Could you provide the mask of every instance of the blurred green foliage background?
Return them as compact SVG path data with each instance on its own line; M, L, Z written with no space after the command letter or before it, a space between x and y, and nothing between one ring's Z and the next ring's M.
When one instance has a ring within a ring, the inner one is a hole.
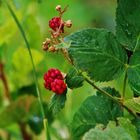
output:
M64 72L67 73L71 66L67 61L61 53L54 54L42 51L42 43L49 34L48 29L49 31L48 21L52 18L58 14L55 10L56 5L60 4L63 7L69 5L68 9L64 16L65 20L71 19L73 23L72 29L66 29L64 36L65 36L77 30L91 27L106 28L114 32L115 26L115 18L116 0L50 0L9 0L8 2L12 7L25 31L31 47L35 64L37 71L41 92L43 96L44 103L49 103L52 93L44 89L43 80L43 76L46 71L50 68L54 67L59 69ZM14 103L19 106L17 101L23 95L36 95L35 87L32 72L32 67L29 55L22 37L19 31L4 2L0 1L0 60L4 65L4 71L8 82L9 90L10 95ZM51 133L53 137L53 140L65 139L71 139L69 127L73 114L77 109L85 98L93 93L93 89L85 84L85 86L81 88L77 89L73 91L69 91L66 104L64 109L56 116L52 124ZM0 112L5 112L5 116L0 113L0 136L2 140L8 140L8 138L12 140L22 140L21 133L19 127L16 122L16 120L11 117L15 109L15 113L22 114L21 111L17 112L16 107L14 109L13 105L9 105L10 104L8 100L4 94L4 89L3 84L0 80ZM42 127L39 122L37 126L33 121L25 119L27 124L27 131L32 134L34 140L44 140L44 132L40 131ZM33 112L39 110L38 106L32 109ZM53 118L48 114L51 123ZM9 110L5 111L5 110L8 104ZM119 87L120 82L116 82L117 86ZM30 99L21 99L30 102ZM18 118L24 119L24 117L22 118L20 114ZM31 114L28 111L27 114ZM40 128L37 128L39 124ZM31 119L33 118L29 117Z

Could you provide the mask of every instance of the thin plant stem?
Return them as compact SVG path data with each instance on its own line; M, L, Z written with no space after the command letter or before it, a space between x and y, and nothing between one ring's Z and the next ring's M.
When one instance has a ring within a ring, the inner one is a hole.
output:
M46 140L50 140L50 136L48 134L49 132L48 127L48 123L47 118L46 118L44 109L42 99L42 95L41 97L39 86L36 72L35 65L33 59L32 53L30 47L30 46L25 33L16 15L12 9L11 7L6 0L3 0L6 4L10 12L10 13L12 16L19 29L20 32L23 38L29 53L30 59L32 64L33 70L33 75L36 87L36 91L38 96L38 101L40 106L41 112L43 118L43 122L46 122L42 124L44 124L44 128L46 133Z
M104 90L95 85L94 83L87 78L85 76L85 81L91 85L92 86L103 94L107 96L114 101L120 105L124 108L132 115L136 118L138 118L137 114L136 114L129 108L125 105L124 105L122 101L117 99L118 98L115 98L107 92Z
M126 88L127 76L127 72L126 70L125 74L123 86L122 99L122 101L124 101Z
M94 83L87 78L85 76L85 81L91 85L96 89L107 96L114 101L118 103L119 101L107 92L104 90L95 85Z

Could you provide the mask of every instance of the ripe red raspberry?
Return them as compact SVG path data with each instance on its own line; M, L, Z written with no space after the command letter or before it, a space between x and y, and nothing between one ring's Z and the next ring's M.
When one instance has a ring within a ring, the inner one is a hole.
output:
M61 23L61 18L59 17L56 17L52 18L49 22L49 27L55 31L57 31L61 25L61 27L60 31L63 33L64 31L64 23Z
M63 94L66 90L67 87L63 80L57 79L55 79L54 82L51 83L51 87L52 91L56 93L57 94Z
M63 79L63 77L60 71L57 69L51 68L53 69L49 69L47 73L44 74L44 78L45 82L44 84L45 88L51 90L51 83L56 79L64 80Z

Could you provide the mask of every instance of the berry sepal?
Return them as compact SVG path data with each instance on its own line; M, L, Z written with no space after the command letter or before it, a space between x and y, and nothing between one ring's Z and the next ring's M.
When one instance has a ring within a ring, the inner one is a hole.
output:
M64 94L54 94L51 99L51 101L49 105L49 108L50 110L53 114L54 115L58 114L61 110L62 109L64 108L67 97L66 99L67 92L67 88L63 93Z

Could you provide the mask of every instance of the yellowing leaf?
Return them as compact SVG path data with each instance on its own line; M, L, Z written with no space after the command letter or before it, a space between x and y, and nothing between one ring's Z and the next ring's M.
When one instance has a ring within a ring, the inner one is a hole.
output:
M137 98L129 99L124 102L125 105L133 111L137 113L140 113L140 97Z

